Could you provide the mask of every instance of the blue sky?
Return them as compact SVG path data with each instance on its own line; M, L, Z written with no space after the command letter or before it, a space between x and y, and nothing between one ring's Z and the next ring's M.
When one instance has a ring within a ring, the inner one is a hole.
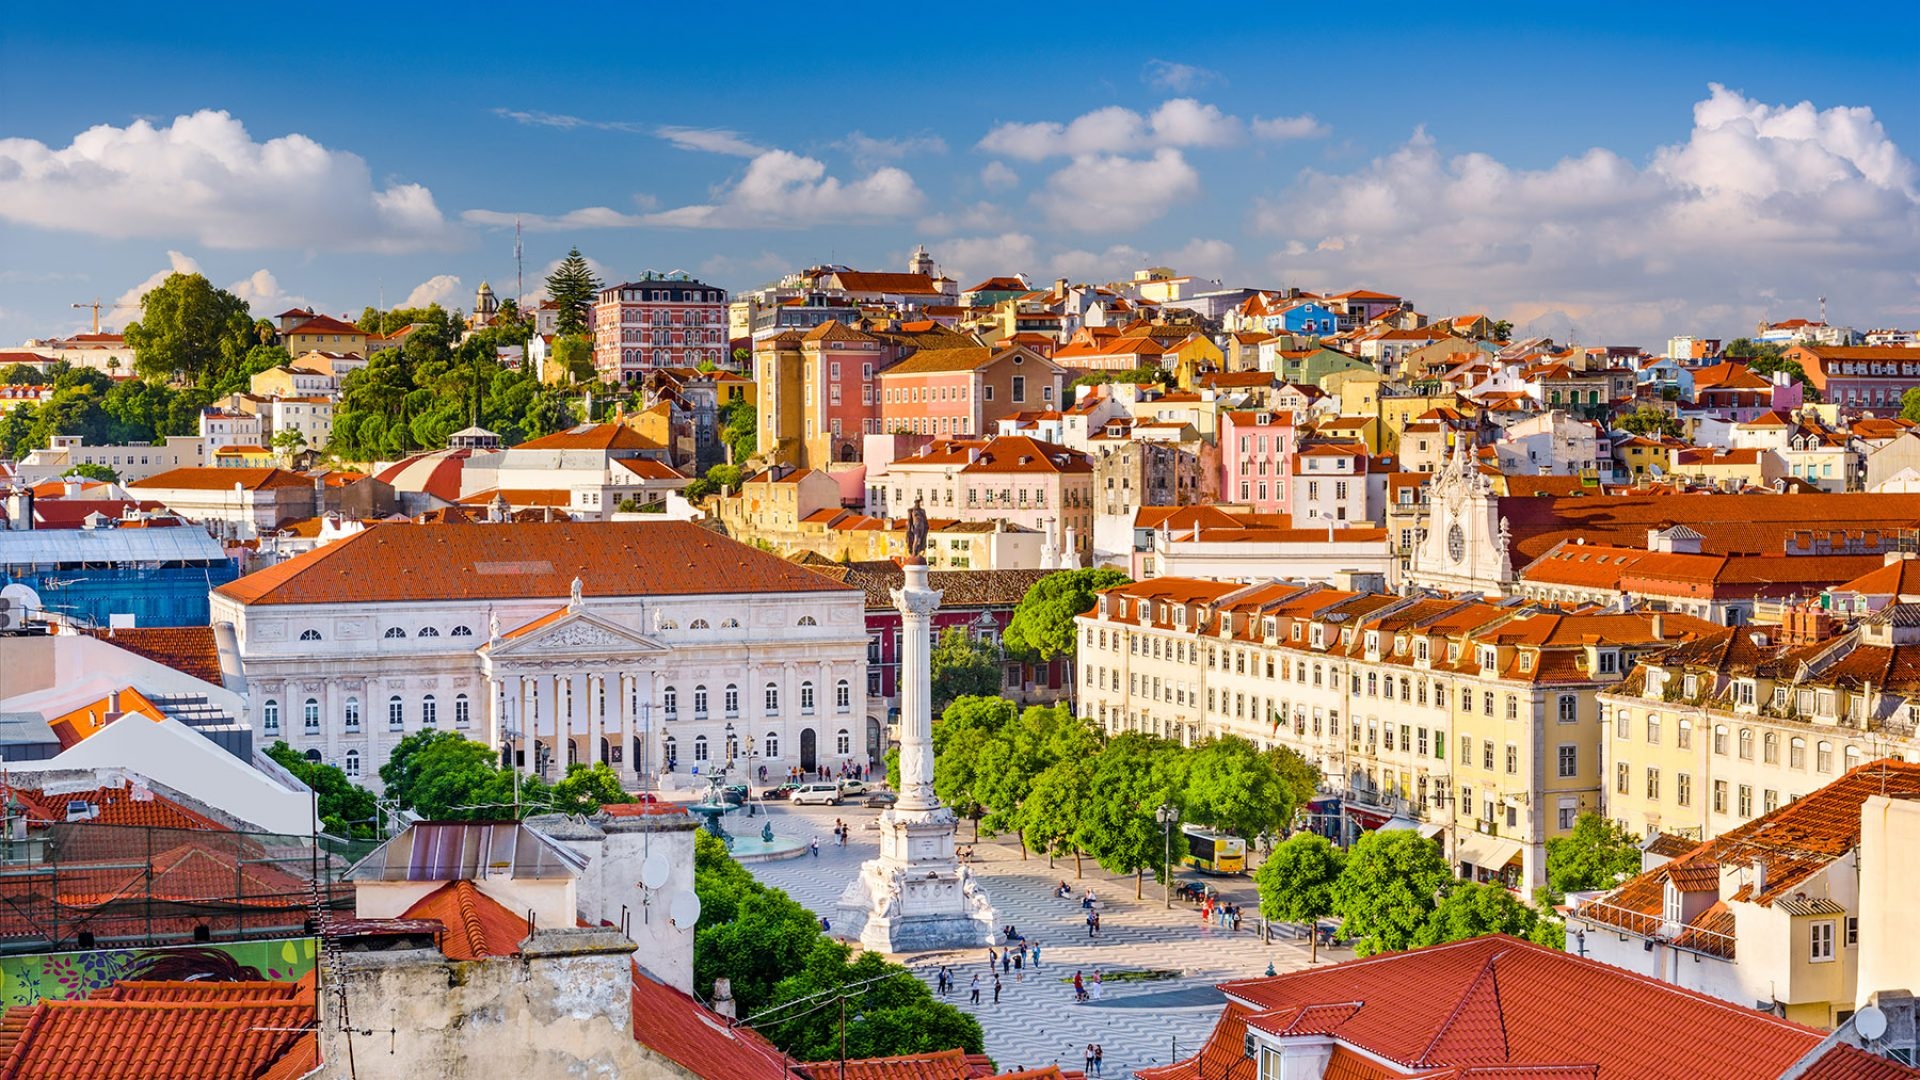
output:
M1824 293L1835 322L1920 326L1920 15L1912 5L1855 6L1842 24L1812 25L1805 6L1748 5L1724 14L1671 5L1552 12L1550 24L1528 8L1197 9L1189 12L985 9L632 6L623 25L520 8L328 6L324 20L210 5L190 16L146 6L72 12L33 4L12 12L0 42L0 345L81 327L69 303L99 296L126 318L141 286L173 267L198 268L270 313L298 300L335 312L429 296L465 306L481 278L512 291L511 217L524 216L529 286L574 243L614 278L679 267L737 289L819 261L895 269L917 241L964 279L1009 272L1104 280L1152 262L1236 284L1396 291L1434 315L1481 309L1585 340L1653 344L1669 332L1740 334L1760 315L1807 315Z

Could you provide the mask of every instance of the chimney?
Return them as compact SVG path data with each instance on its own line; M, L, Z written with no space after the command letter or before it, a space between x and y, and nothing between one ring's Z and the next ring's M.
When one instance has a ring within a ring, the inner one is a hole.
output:
M1752 874L1752 890L1749 899L1758 899L1765 892L1767 883L1766 876L1766 865L1763 858L1755 858L1751 864Z
M1651 636L1656 640L1663 640L1663 614L1656 612L1651 615L1650 628Z
M730 985L730 980L726 978L717 978L714 983L712 1002L713 1011L727 1017L732 1018L736 1017L736 1008Z
M71 499L78 498L82 493L84 481L78 478L70 478L63 481L63 497Z

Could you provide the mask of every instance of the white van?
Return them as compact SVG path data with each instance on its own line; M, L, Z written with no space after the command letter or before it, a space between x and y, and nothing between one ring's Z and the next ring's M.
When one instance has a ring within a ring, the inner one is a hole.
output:
M790 803L801 804L835 805L840 801L841 792L838 784L831 782L815 782L802 785L793 791L789 798Z

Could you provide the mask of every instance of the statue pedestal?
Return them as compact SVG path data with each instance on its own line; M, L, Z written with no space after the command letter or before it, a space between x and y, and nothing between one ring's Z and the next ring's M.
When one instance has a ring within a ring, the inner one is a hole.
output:
M866 863L838 901L842 928L848 937L858 937L864 947L888 954L989 945L996 928L994 911L970 869L959 863L955 853L956 819L950 810L939 807L929 810L890 809L880 816L881 856Z

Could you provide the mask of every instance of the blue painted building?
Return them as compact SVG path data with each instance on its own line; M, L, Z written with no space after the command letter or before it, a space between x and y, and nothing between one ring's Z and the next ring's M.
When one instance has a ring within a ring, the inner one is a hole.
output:
M198 525L169 527L0 530L0 586L21 585L33 590L43 611L105 627L115 614L132 616L137 626L205 626L210 618L209 591L238 577L238 568L216 540Z

